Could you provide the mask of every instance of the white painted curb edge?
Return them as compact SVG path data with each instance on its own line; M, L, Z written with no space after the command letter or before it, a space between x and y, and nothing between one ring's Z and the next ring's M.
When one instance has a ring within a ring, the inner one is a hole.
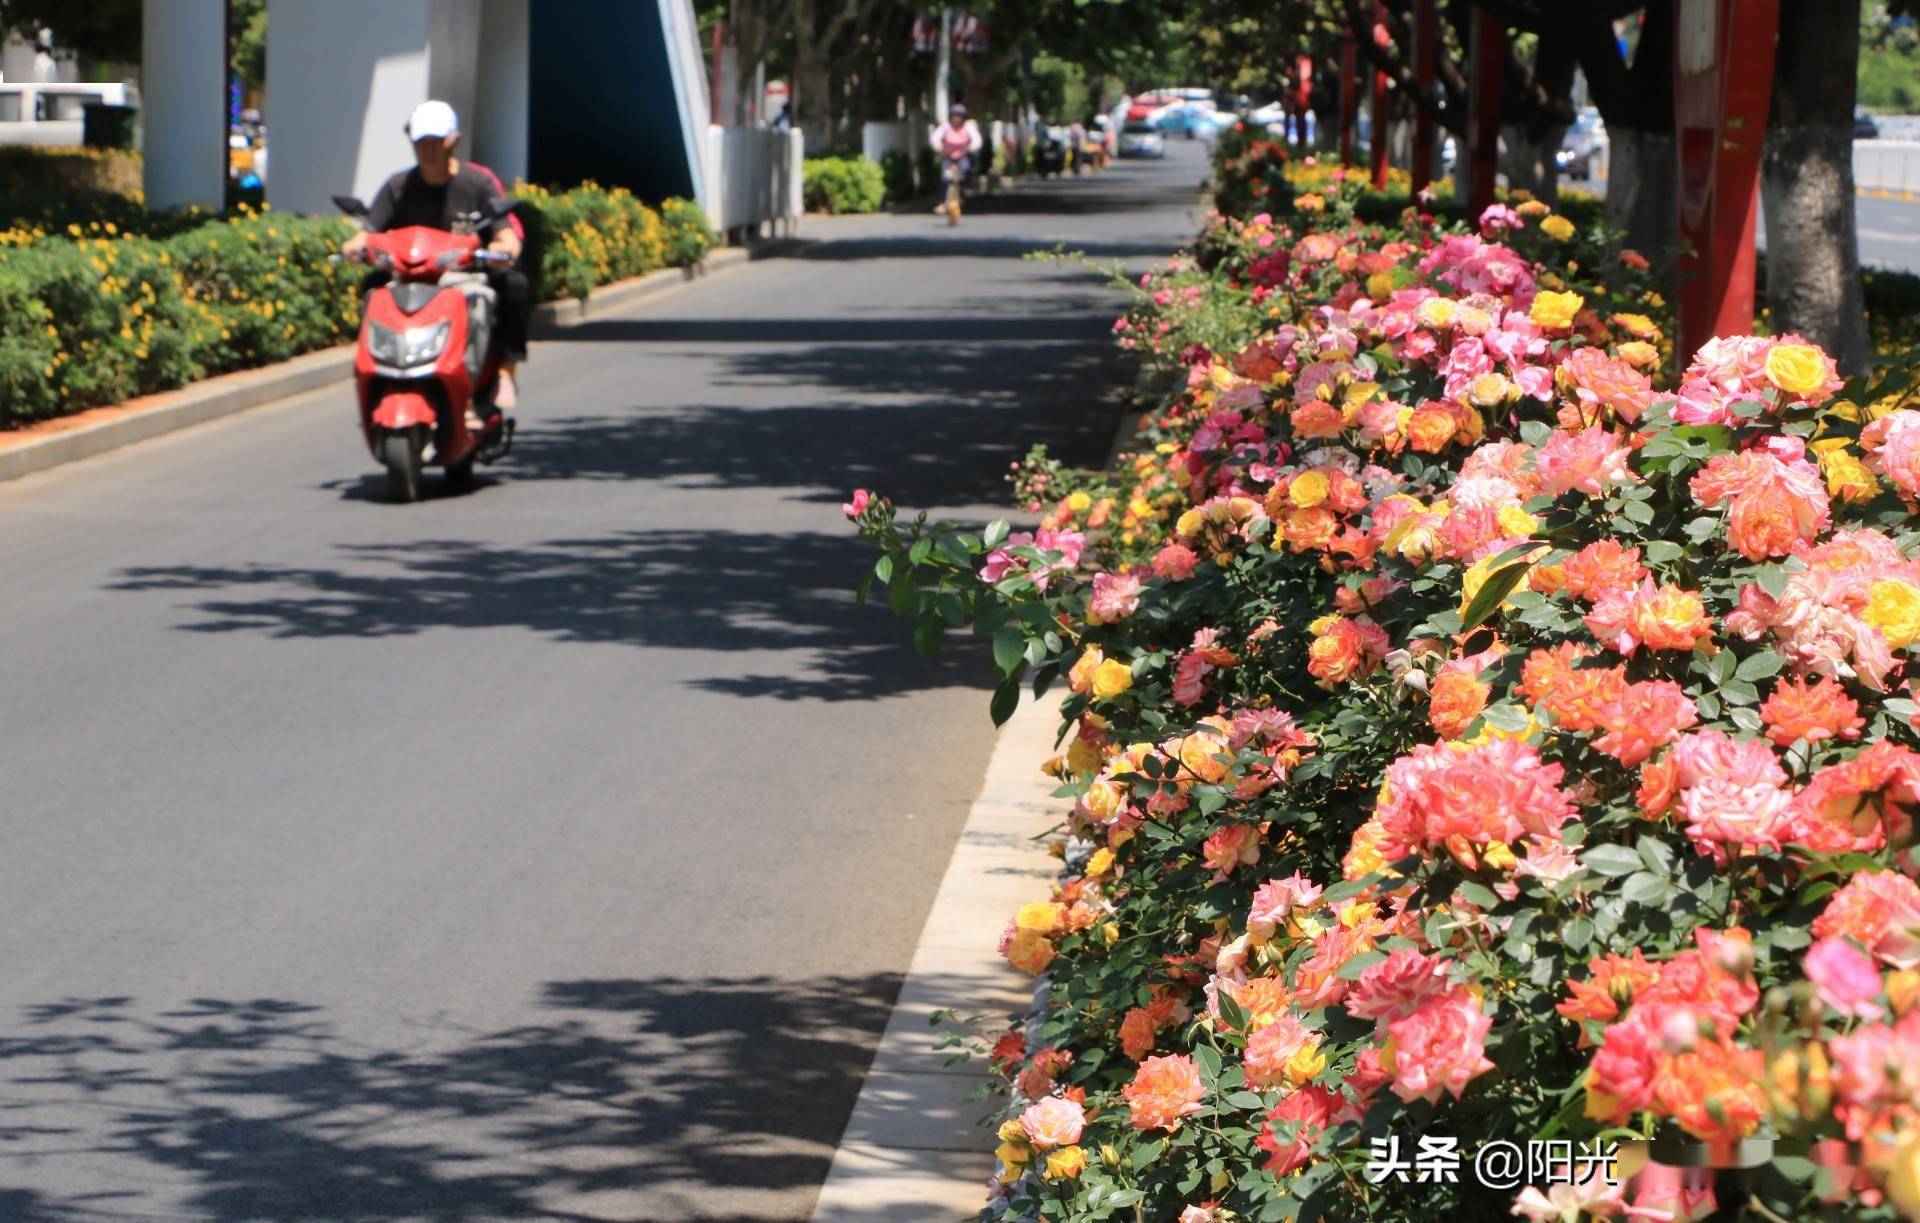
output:
M1018 905L1047 897L1061 866L1035 838L1057 824L1066 810L1039 765L1052 754L1059 720L1057 692L1023 702L994 742L981 792L974 801L920 936L915 956L815 1205L813 1223L917 1223L974 1218L985 1205L996 1137L980 1120L1004 1110L1004 1100L966 1099L985 1079L986 1067L976 1058L949 1067L928 1016L946 1008L964 1016L995 1015L1023 1029L1033 1004L1034 984L995 953L999 937Z

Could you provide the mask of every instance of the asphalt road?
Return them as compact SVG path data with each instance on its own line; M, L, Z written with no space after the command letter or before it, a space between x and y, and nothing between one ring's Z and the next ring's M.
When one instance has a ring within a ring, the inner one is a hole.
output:
M384 505L345 390L332 390L0 487L0 570L11 579L0 678L6 841L0 868L0 1219L789 1219L807 1217L991 747L979 652L922 664L884 610L854 611L850 588L871 558L838 509L856 484L981 519L1006 502L1006 467L1034 441L1082 463L1103 458L1116 421L1112 291L1083 268L1020 258L1061 242L1103 259L1159 259L1196 229L1200 149L1171 156L982 203L955 231L925 213L832 223L809 254L725 274L539 346L526 371L521 449L469 496Z

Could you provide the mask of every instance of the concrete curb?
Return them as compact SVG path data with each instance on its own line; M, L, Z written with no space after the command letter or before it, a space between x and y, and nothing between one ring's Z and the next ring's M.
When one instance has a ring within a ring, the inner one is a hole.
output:
M27 432L0 435L0 481L10 480L224 417L350 379L354 346L348 345L312 352L275 365L216 376L188 386L44 422ZM717 250L693 269L666 269L595 289L585 301L548 302L536 308L533 323L535 337L551 338L567 329L724 270L791 253L806 243L800 238L781 238L747 247Z
M978 1122L995 1108L989 1101L966 1099L982 1081L986 1067L977 1059L947 1067L929 1018L937 1010L952 1010L963 1016L1005 1012L1021 1026L1032 1009L1034 985L994 952L999 936L1018 905L1047 896L1061 864L1033 839L1059 822L1065 808L1039 766L1052 752L1059 714L1056 695L1023 701L994 742L981 792L973 803L927 919L915 955L816 1203L813 1223L903 1223L971 1219L985 1206L997 1137Z

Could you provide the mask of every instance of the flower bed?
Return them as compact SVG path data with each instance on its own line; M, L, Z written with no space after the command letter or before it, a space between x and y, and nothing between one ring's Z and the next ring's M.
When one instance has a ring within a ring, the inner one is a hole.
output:
M1064 881L1012 917L1001 951L1047 983L1045 1009L990 1044L994 1083L1012 1096L989 1219L1346 1220L1698 1218L1755 1204L1775 1218L1920 1216L1920 865L1912 851L1920 762L1907 660L1920 638L1920 409L1900 371L1845 386L1823 352L1794 338L1723 337L1674 363L1643 258L1538 205L1510 200L1470 234L1410 213L1392 228L1359 224L1338 184L1320 211L1213 224L1192 255L1142 282L1116 333L1141 360L1148 410L1137 450L1103 473L1032 463L1018 481L1041 520L1031 532L901 520L886 499L859 493L847 512L883 553L862 586L918 620L923 649L963 625L989 641L1002 678L993 714L1063 678Z
M16 423L59 415L185 384L206 376L273 362L350 340L358 327L361 269L327 262L352 229L345 220L243 212L218 218L192 210L155 214L118 195L82 194L14 206L0 243L0 422ZM563 192L515 183L529 233L527 260L538 300L585 296L593 287L659 268L697 263L715 240L697 206L671 199L656 212L623 189L603 189L591 183Z

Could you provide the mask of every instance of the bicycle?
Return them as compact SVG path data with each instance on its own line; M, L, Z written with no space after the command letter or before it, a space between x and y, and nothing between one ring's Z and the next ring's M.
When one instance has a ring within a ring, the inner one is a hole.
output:
M943 180L946 186L943 210L947 217L949 226L957 226L961 212L962 183L964 175L964 162L958 159L949 159L943 168Z

